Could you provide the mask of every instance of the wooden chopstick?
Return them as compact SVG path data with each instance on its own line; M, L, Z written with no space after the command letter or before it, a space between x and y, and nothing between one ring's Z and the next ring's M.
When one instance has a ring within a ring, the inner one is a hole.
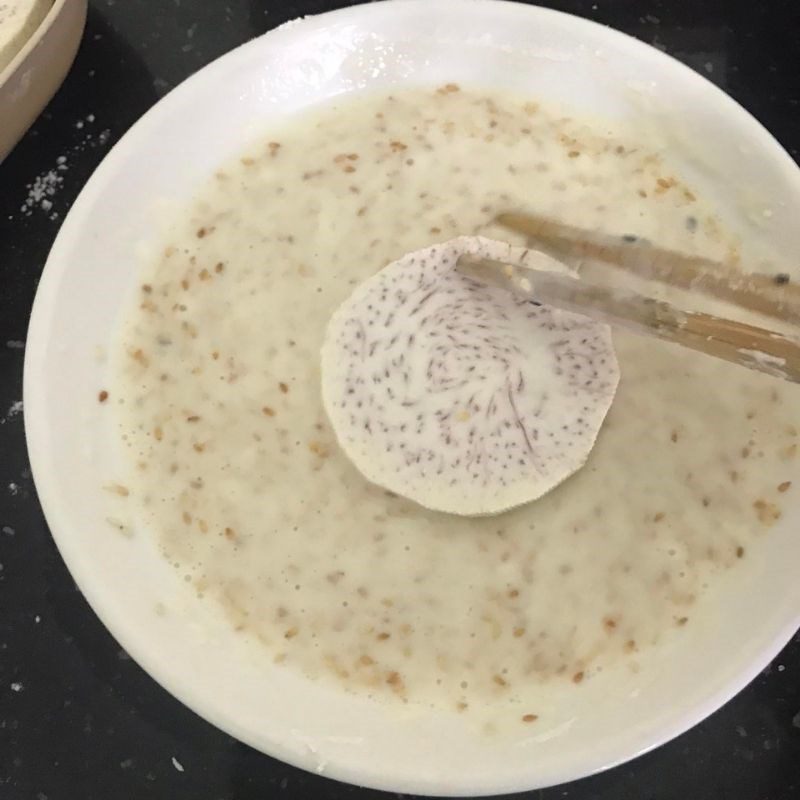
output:
M800 284L793 283L788 275L781 273L771 275L743 273L735 267L705 258L690 256L658 247L632 236L613 237L567 225L545 217L516 213L504 213L497 216L495 221L501 225L558 249L564 255L596 259L627 270L641 277L672 285L684 289L696 290L747 309L791 323L800 323Z
M457 269L464 275L480 282L506 289L529 301L541 302L667 341L793 382L800 382L800 341L766 329L704 313L683 311L668 303L625 290L592 284L564 273L536 269L528 265L510 264L463 255L458 262Z

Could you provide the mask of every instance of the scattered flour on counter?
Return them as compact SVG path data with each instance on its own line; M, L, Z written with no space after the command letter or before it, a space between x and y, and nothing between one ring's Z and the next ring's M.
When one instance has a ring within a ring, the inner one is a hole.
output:
M19 485L13 482L8 484L8 489L11 495L14 496L18 495L20 491Z
M20 682L12 682L10 685L11 690L17 693L21 692L24 688L24 685Z
M69 170L68 156L62 154L56 160L56 166L40 174L30 183L25 186L29 193L20 207L20 211L24 216L29 217L38 209L45 213L53 221L59 219L60 213L54 210L54 201L64 182L63 173ZM68 153L73 155L84 152L88 148L93 148L107 145L112 133L108 127L96 133L90 131L85 133L80 141L70 147ZM77 119L73 127L80 132L96 122L96 117L92 112L84 117Z
M67 169L66 163L59 163L57 167L37 176L32 183L27 184L28 195L19 210L26 216L30 216L37 207L46 213L52 209L52 199L60 188L64 179L61 173Z
M4 419L0 421L3 424L8 421L16 417L22 413L23 409L23 400L17 400L12 403L8 410Z
M179 772L183 773L185 770L182 764L173 756L171 759L173 765L175 769Z

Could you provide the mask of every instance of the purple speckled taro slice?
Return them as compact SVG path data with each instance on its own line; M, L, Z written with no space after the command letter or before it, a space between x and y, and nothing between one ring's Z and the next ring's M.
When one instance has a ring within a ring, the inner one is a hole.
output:
M616 391L620 374L609 328L582 316L516 299L511 293L478 283L453 270L459 256L466 253L524 265L528 259L541 269L544 255L480 237L462 237L404 256L361 284L332 316L322 348L322 390L325 407L343 450L367 479L431 509L463 515L492 514L537 499L585 464ZM549 267L566 271L557 261L546 260Z

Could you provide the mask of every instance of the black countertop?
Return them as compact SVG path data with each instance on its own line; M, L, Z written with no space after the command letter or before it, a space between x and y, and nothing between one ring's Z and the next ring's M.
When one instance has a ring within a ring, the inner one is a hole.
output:
M146 797L201 800L247 800L251 798L376 798L383 795L307 774L262 755L213 728L164 692L131 660L99 622L75 586L55 548L38 503L27 463L20 400L25 337L29 311L46 256L63 218L91 172L133 122L177 83L227 50L287 20L345 5L324 0L288 3L266 0L92 0L84 40L71 74L35 126L0 167L0 271L2 291L0 329L0 800L83 800ZM800 798L800 635L747 689L701 725L656 751L597 777L527 795L538 800L566 797L587 800L793 800ZM694 0L563 0L544 4L607 23L671 53L723 87L770 129L797 161L800 147L800 4L795 0L701 2Z

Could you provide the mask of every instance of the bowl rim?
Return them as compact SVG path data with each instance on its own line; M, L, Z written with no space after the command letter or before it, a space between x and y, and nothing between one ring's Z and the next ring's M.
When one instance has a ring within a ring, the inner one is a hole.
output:
M38 422L45 412L37 391L37 367L47 347L47 314L56 285L56 278L68 268L63 253L85 233L85 210L103 191L105 177L134 154L164 111L189 99L195 87L223 72L229 65L262 47L265 40L277 40L285 31L334 23L367 23L373 15L391 14L395 7L443 8L463 6L505 8L505 13L547 17L607 36L639 57L662 62L668 73L679 69L715 93L716 101L735 114L744 133L758 140L793 178L800 195L800 171L789 154L760 123L736 101L694 70L638 39L594 21L555 10L503 0L385 0L375 3L347 7L286 23L226 53L186 79L148 110L117 142L83 188L63 224L50 251L33 304L26 346L23 382L26 442L39 500L57 546L73 578L106 628L158 684L204 719L264 753L264 741L200 705L165 673L157 655L132 644L123 621L109 613L62 525L60 505L54 493L54 477L46 465L47 438ZM639 750L564 775L542 786L574 780L622 764L665 743L702 721L750 683L791 639L800 624L800 608L795 619L788 621L771 643L747 668L737 673L704 702L692 706L671 725L649 737ZM463 787L430 791L432 787L410 779L405 786L386 782L366 769L358 772L331 764L325 775L353 783L387 790L444 795L463 792ZM479 794L521 791L538 787L505 782L500 776L478 789ZM274 748L269 754L302 769L314 772L314 762L293 752Z
M29 38L11 60L0 72L0 85L9 79L12 75L47 34L63 11L68 3L81 3L85 6L89 0L53 0L52 4Z

